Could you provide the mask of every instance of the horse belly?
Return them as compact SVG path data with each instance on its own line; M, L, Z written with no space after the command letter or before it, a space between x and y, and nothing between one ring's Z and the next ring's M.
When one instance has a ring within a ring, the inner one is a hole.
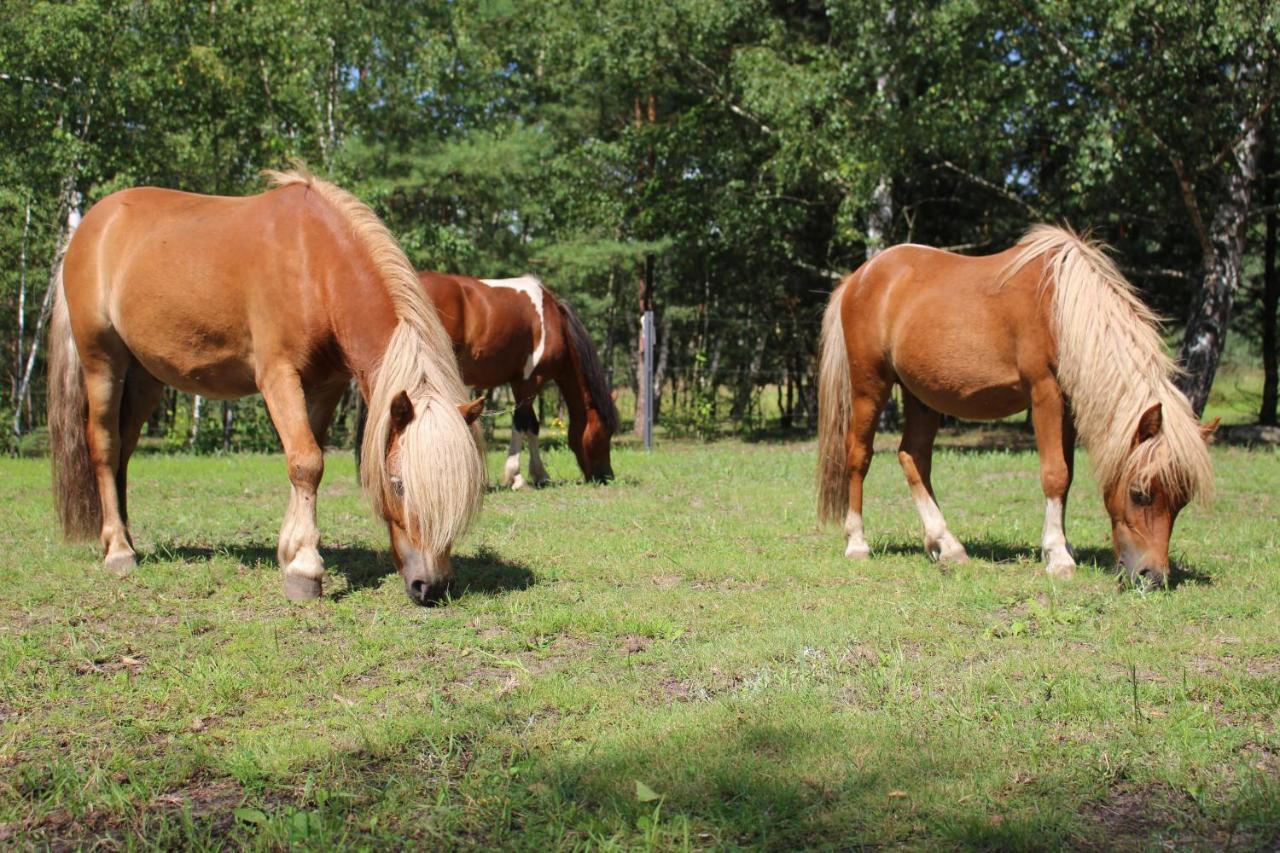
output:
M954 327L934 329L931 334L910 335L895 343L893 350L894 369L902 385L931 409L960 418L981 420L1002 418L1026 409L1029 403L1014 354L998 341L982 340Z
M165 384L186 392L219 399L232 399L255 393L257 389L250 353L252 349L247 337L223 326L207 323L184 312L178 317L162 310L142 316L120 317L115 324L130 351L147 372ZM164 334L155 334L156 329L165 329Z
M1029 403L1017 377L1003 381L975 381L971 378L962 382L946 377L900 376L901 382L909 391L931 409L960 418L971 420L987 420L1007 417L1027 408Z

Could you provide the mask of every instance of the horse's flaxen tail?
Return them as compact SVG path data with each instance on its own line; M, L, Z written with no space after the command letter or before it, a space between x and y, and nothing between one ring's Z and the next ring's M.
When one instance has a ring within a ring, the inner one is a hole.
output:
M51 317L48 344L49 369L47 405L54 499L65 537L71 541L94 540L101 532L101 510L96 479L89 455L86 432L88 406L81 363L72 334L63 284L62 263L60 259L52 285L56 289Z
M843 521L848 508L849 477L846 438L852 415L852 390L847 350L842 321L842 301L851 277L846 277L831 295L822 322L819 376L818 497L819 519L826 521Z
M571 346L574 359L587 384L596 410L604 425L611 435L618 432L619 422L616 408L605 372L595 346L584 325L574 310L565 301L557 299Z

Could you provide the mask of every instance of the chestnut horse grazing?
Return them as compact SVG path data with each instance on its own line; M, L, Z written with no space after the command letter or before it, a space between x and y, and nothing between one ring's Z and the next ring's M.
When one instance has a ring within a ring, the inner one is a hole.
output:
M277 549L287 598L310 599L321 593L322 572L315 498L325 464L321 448L336 405L353 375L369 405L370 423L363 440L362 489L390 530L393 557L412 600L423 604L440 597L451 577L450 547L480 507L485 471L474 428L481 401L468 404L449 340L402 250L372 210L339 187L301 172L268 173L275 190L245 198L203 196L154 188L129 189L107 196L87 214L66 251L51 332L49 414L57 507L68 538L99 536L108 568L131 569L136 558L127 526L126 471L142 427L167 385L214 398L231 399L261 391L284 447L292 490Z
M547 381L554 381L560 389L569 414L568 442L587 481L611 481L610 440L618 428L618 415L597 352L582 322L567 304L556 299L534 275L493 281L432 272L419 272L420 280L454 344L464 383L485 390L509 383L516 401L511 441L501 484L518 489L525 484L520 472L521 443L528 442L530 475L535 486L550 480L539 456L538 435L540 426L532 403Z
M903 388L905 422L898 457L924 525L924 549L937 560L965 561L967 552L948 529L930 484L931 454L941 412L968 419L1002 418L1031 407L1047 504L1041 545L1049 574L1066 579L1076 565L1065 535L1064 519L1077 431L1089 451L1111 520L1116 558L1138 584L1167 583L1170 533L1177 514L1195 495L1211 492L1213 475L1206 443L1217 422L1202 427L1171 379L1176 369L1161 345L1156 320L1101 248L1064 229L1042 225L1033 227L1016 247L989 257L966 257L922 246L902 245L885 251L844 279L831 297L823 322L820 376L819 501L822 518L844 521L849 559L867 558L869 550L862 526L863 481L869 467L876 421L895 381Z

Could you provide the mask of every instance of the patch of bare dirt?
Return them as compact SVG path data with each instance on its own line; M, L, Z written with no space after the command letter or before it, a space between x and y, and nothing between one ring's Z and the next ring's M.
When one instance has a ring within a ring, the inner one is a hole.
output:
M729 591L757 591L765 588L766 584L760 581L743 581L732 579L725 579L720 581L712 581L700 580L692 582L690 586L696 590L710 590L722 592Z
M80 660L73 663L73 670L79 675L107 675L121 671L127 671L132 677L137 675L143 670L143 662L139 658L127 654L117 657L100 657L92 659Z
M880 665L881 655L871 646L859 644L846 649L839 657L840 662L850 667L859 668L865 666L874 667Z
M651 638L645 637L638 635L629 635L622 640L622 649L628 656L646 651L652 642Z
M1202 820L1197 804L1189 794L1162 784L1139 785L1126 782L1113 786L1104 797L1086 804L1079 813L1087 828L1085 836L1076 840L1075 847L1084 850L1195 849L1225 849L1230 845L1245 840L1231 832L1230 828Z
M215 782L196 782L160 795L144 808L141 815L132 817L95 810L82 815L61 811L35 819L0 825L0 846L18 845L47 851L112 850L127 848L130 836L145 832L146 819L164 816L186 810L196 822L204 824L213 838L225 838L235 825L234 809L243 801L243 791L237 783L224 780Z

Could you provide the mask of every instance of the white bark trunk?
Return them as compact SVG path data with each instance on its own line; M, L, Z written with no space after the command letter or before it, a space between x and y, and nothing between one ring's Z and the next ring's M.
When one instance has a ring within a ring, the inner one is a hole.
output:
M32 342L15 398L14 434L21 435L21 412L23 403L28 397L40 341L51 310L58 283L63 255L74 231L80 222L79 197L74 188L74 175L68 175L64 182L60 212L65 208L67 212L59 238L46 289L32 338Z
M1204 411L1225 343L1236 287L1239 282L1245 246L1246 228L1262 145L1262 122L1248 115L1240 124L1240 136L1231 154L1230 165L1225 174L1222 196L1210 223L1208 236L1212 252L1205 257L1202 284L1194 299L1180 351L1180 362L1185 371L1178 383L1198 416ZM1240 86L1247 91L1267 80L1266 62L1258 62L1240 74Z

